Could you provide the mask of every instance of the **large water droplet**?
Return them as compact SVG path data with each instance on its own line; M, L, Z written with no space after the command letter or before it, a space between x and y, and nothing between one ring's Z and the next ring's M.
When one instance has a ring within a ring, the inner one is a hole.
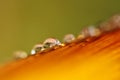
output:
M49 38L45 40L43 44L43 48L46 48L44 49L50 48L55 46L59 46L61 44L59 40L54 38Z

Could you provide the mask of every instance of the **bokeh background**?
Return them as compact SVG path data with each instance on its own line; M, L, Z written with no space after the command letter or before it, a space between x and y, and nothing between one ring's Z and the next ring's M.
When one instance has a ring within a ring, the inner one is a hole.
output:
M38 43L39 42L43 42L46 38L51 37L55 37L61 40L62 40L63 36L68 33L72 33L76 35L78 35L80 31L84 26L91 25L95 25L102 21L103 21L115 13L118 13L120 10L120 0L0 0L0 64L4 63L4 62L12 60L13 52L17 50L23 50L29 53L34 44Z

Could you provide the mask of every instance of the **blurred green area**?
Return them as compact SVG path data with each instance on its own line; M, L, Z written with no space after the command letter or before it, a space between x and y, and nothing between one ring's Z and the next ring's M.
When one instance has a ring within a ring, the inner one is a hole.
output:
M44 40L45 39L49 37L55 37L61 40L62 40L63 36L68 33L72 33L76 35L80 33L81 28L87 25L92 25L100 22L103 21L113 14L116 13L118 13L120 10L120 0L0 0L0 37L1 35L0 42L0 63L2 63L8 60L11 60L12 58L12 53L17 50L23 50L28 52L29 53L34 44L38 43L39 42L43 42Z

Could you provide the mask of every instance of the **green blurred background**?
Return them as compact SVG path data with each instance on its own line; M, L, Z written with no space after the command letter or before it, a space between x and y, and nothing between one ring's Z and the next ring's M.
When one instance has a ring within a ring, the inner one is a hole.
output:
M17 50L23 50L29 53L34 44L38 43L39 42L43 42L44 40L45 39L49 37L55 37L61 40L62 40L63 36L68 33L72 33L76 35L80 33L81 28L87 25L97 24L98 23L105 20L106 19L112 15L112 14L117 13L120 11L120 0L0 0L0 37L1 35L0 42L0 64L2 64L2 63L12 59L12 53Z

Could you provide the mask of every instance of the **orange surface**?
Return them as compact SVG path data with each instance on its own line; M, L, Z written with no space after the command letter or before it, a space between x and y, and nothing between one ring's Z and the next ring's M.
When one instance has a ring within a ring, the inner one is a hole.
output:
M34 56L31 56L23 60L16 61L11 63L4 67L0 69L0 80L120 80L120 30L115 30L117 31L110 32L103 35L97 38L91 38L87 39L84 41L83 42L77 41L70 44L61 48L47 52L42 54L38 54Z

